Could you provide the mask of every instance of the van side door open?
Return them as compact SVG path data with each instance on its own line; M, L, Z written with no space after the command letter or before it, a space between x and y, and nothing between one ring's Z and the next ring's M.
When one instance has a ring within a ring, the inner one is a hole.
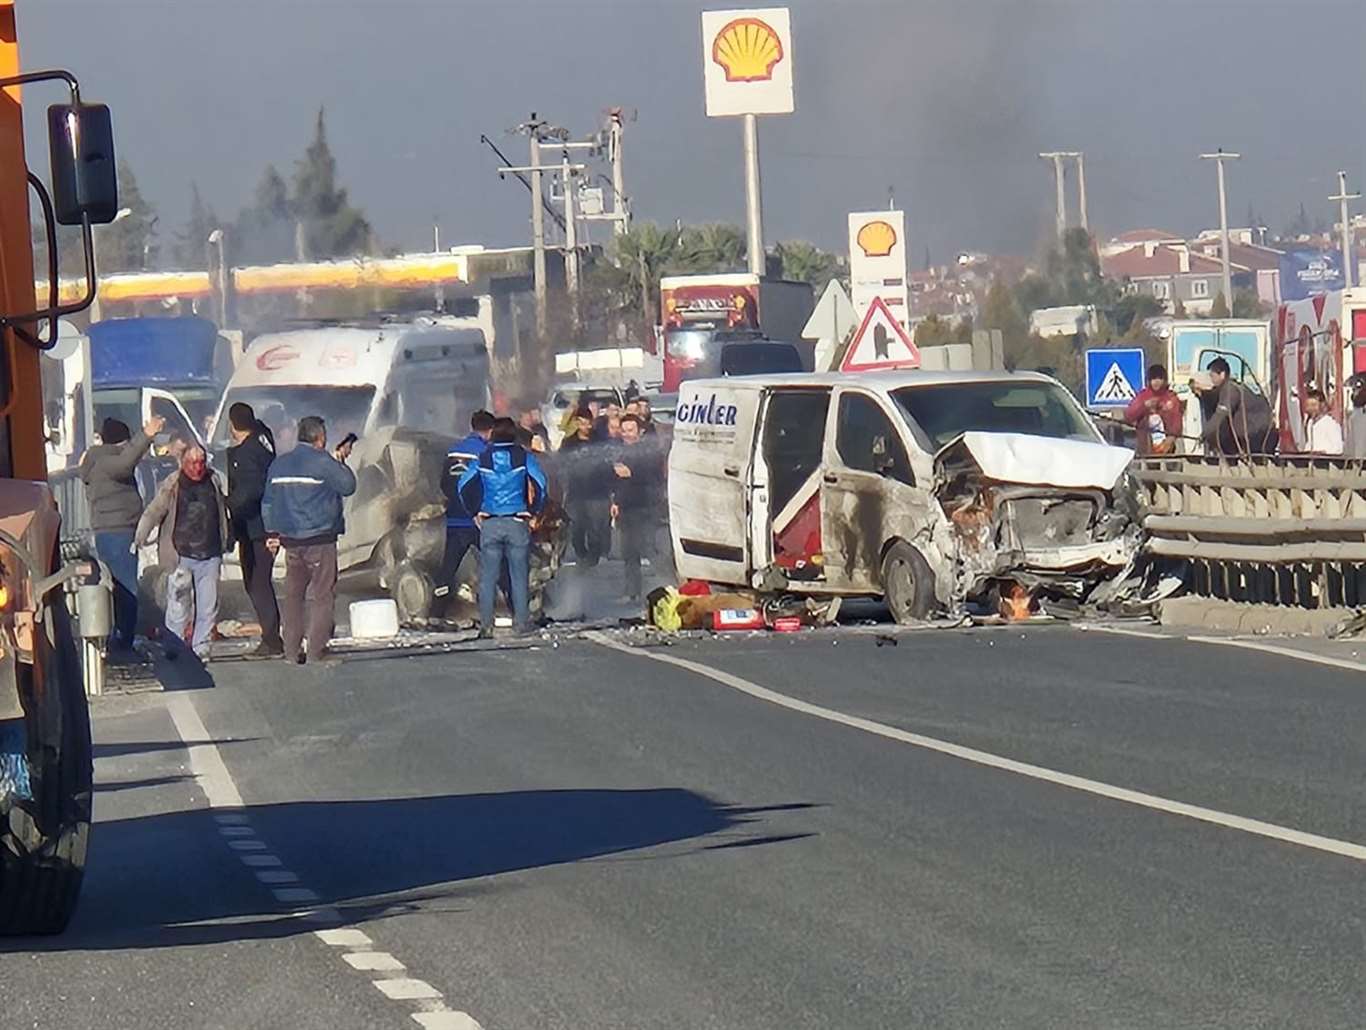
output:
M827 446L821 487L827 583L845 590L874 593L881 592L880 571L884 543L898 537L909 540L929 521L929 492L917 483L899 425L873 395L845 389L840 392Z
M750 577L750 492L752 483L754 438L761 391L737 382L736 387L686 383L681 386L669 464L668 499L676 562L683 576L735 585L747 583Z
M760 460L755 471L753 534L754 565L757 570L771 565L792 580L817 581L824 580L824 553L821 506L821 472L831 393L829 388L774 389L767 394L762 413Z

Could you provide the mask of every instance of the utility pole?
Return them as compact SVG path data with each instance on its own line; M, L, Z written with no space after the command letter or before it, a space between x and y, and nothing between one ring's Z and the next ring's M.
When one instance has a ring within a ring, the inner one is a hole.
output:
M445 309L445 292L443 283L437 282L434 293L434 299L437 312L444 313ZM434 220L433 227L433 254L440 254L441 248L439 222Z
M1201 160L1212 160L1216 162L1220 216L1221 247L1222 257L1222 285L1225 304L1230 314L1233 309L1233 298L1231 278L1230 249L1230 238L1228 224L1225 173L1225 162L1229 160L1237 160L1241 158L1241 154L1225 152L1221 148L1214 153L1200 154Z
M1076 152L1076 158L1080 221L1081 228L1089 233L1089 225L1084 161L1084 153Z
M562 154L560 174L563 196L565 227L565 242L564 267L566 288L570 298L572 320L577 326L578 316L579 284L579 255L577 249L577 234L574 201L574 175L567 149Z
M765 275L766 267L763 237L757 116L753 114L744 114L743 119L747 228L748 248L748 265L750 273L760 276Z
M542 205L542 185L540 167L540 132L545 123L538 121L534 111L526 127L529 138L532 204L533 267L537 336L543 339L547 331L547 292L543 210Z
M613 227L614 235L622 235L629 230L630 216L629 203L626 196L622 149L624 128L622 108L613 108L609 113L609 149L612 168L613 212L616 216Z
M1056 201L1056 213L1055 224L1057 237L1061 243L1065 235L1067 225L1065 183L1065 175L1063 160L1068 155L1064 152L1045 152L1038 154L1041 159L1052 161L1054 166Z
M1361 198L1361 193L1347 194L1347 172L1340 170L1338 174L1339 185L1338 194L1328 199L1340 201L1341 235L1344 287L1351 288L1356 278L1352 260L1354 255L1353 234L1350 222L1349 201Z

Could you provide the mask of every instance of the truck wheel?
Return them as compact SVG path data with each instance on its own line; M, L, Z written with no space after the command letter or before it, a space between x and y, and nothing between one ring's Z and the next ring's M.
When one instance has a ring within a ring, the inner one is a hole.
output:
M392 573L389 578L391 595L397 607L400 625L409 625L430 615L434 599L434 584L432 578L417 565L409 561L403 561Z
M44 614L48 632L35 635L35 663L42 668L44 690L20 690L30 707L26 719L29 741L28 750L33 800L13 803L0 817L0 935L54 934L63 931L74 912L83 875L91 816L92 756L89 716L80 665L68 612L59 594ZM31 678L34 670L21 667L18 674Z
M885 600L896 623L903 625L926 621L935 611L934 579L932 571L923 557L913 546L903 541L897 541L886 551L881 568L881 580Z

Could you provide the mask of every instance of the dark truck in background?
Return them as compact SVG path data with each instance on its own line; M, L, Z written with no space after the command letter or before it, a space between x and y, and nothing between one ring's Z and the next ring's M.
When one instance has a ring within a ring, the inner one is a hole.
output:
M814 293L809 283L766 279L747 273L671 276L661 278L661 328L664 365L663 392L674 393L682 382L695 378L814 370L814 345L801 339L801 333L814 308Z

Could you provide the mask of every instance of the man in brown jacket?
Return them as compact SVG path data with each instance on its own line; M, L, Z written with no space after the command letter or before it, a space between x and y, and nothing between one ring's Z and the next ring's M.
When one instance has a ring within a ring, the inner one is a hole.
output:
M172 570L167 589L166 618L167 638L165 648L168 659L174 660L183 649L192 607L193 615L192 649L201 660L207 661L218 608L218 585L222 555L230 548L232 539L224 493L208 466L204 449L193 445L184 452L178 473L168 476L138 522L136 542L139 547L148 543L156 529L160 568Z

